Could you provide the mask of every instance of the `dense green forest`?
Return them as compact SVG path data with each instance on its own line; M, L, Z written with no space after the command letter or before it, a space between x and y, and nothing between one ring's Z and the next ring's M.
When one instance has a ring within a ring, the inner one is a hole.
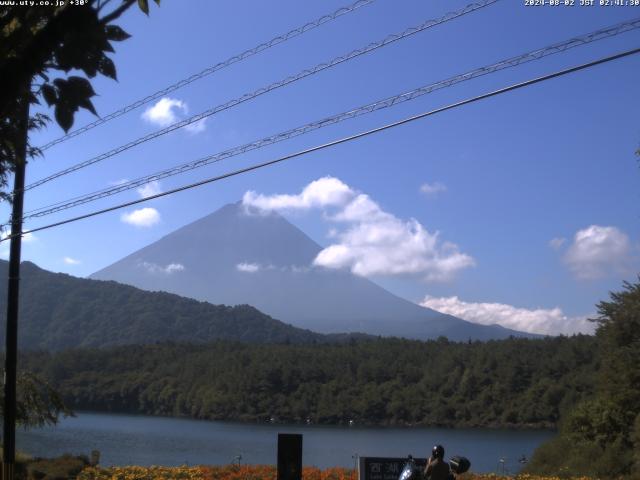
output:
M558 436L538 449L528 467L529 471L540 474L585 475L597 478L619 478L624 475L640 479L640 282L635 284L625 283L622 291L611 294L611 300L598 303L598 328L596 333L597 353L601 359L593 395L586 396L575 407L564 413L561 420L561 428Z
M444 339L426 342L391 339L364 340L332 345L250 344L219 342L207 345L165 344L77 350L54 353L28 353L21 361L21 365L49 379L71 408L82 410L129 412L224 420L302 422L337 424L352 420L358 424L403 425L552 427L569 407L591 395L598 361L594 353L594 338L587 336L539 339L514 339L487 342L451 343Z
M345 341L350 335L323 335L295 327L276 320L246 304L233 307L202 302L163 292L149 292L118 283L85 279L44 270L29 262L23 262L22 269L19 346L23 349L58 350L77 347L99 347L129 344L142 344L168 340L198 343L220 339L247 342L284 342L301 343ZM7 262L0 260L0 291L6 291ZM6 311L6 297L0 294L0 322L4 322ZM0 329L0 344L4 344L4 329Z

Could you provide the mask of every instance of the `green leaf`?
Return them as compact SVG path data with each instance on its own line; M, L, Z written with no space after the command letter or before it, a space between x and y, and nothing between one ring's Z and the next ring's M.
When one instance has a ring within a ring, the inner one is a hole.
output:
M86 109L97 115L93 106L89 99L96 94L95 93L89 81L81 77L73 76L66 79L57 79L53 82L57 89L57 96L55 114L56 122L67 132L73 124L74 113L81 107Z
M148 0L138 0L138 4L140 9L146 14L147 14L148 16L149 12Z
M49 106L50 106L56 103L57 99L57 95L56 90L54 87L49 84L45 84L42 88L42 93L43 97L48 105Z
M92 103L89 99L81 99L78 103L79 106L89 111L95 115L98 116L98 115Z
M63 104L57 104L55 111L55 117L58 124L67 132L73 125L74 120L73 116L74 112L67 106Z
M97 66L99 59L99 55L103 55L101 51L99 53L92 51L87 50L83 55L80 60L76 67L76 68L80 69L90 78L94 78L98 71Z
M49 120L48 116L42 113L37 113L29 119L28 127L29 131L34 130L39 130L45 127Z
M102 50L106 52L114 53L115 51L115 50L107 40L103 46L102 45Z
M117 77L116 68L114 62L109 58L104 56L99 60L97 68L99 72L104 75L117 81Z
M32 104L40 105L40 103L36 94L35 93L30 91L28 95L29 103Z
M132 36L129 34L120 27L115 25L107 25L105 28L106 39L113 41L122 41L126 40Z
M71 89L73 92L82 97L90 97L95 95L93 88L88 80L84 78L75 76L72 76L67 79L67 88Z

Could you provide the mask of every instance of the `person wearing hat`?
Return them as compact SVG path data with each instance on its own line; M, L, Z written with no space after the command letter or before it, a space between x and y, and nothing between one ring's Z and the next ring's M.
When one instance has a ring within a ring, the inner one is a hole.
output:
M450 468L448 463L444 461L444 447L441 445L435 445L432 450L432 454L429 459L426 467L424 473L426 480L447 480L450 473Z

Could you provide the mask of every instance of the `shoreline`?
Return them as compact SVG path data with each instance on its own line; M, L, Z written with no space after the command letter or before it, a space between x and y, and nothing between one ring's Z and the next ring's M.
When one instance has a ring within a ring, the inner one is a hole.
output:
M109 415L152 418L157 419L183 420L244 426L277 426L299 428L315 428L357 429L368 430L378 429L387 430L456 430L501 431L519 431L523 432L536 431L557 432L557 426L528 424L528 425L501 424L485 425L478 425L464 424L456 426L443 425L413 424L367 423L312 423L289 421L267 421L261 422L257 421L234 419L212 419L187 416L177 416L135 412L100 410L77 410L72 412L77 416L84 414Z

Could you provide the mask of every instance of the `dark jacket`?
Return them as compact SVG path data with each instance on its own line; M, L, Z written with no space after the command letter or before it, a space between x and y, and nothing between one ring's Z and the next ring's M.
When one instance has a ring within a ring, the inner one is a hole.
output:
M429 463L425 469L425 478L428 480L447 480L450 470L449 464L442 459L436 458Z

